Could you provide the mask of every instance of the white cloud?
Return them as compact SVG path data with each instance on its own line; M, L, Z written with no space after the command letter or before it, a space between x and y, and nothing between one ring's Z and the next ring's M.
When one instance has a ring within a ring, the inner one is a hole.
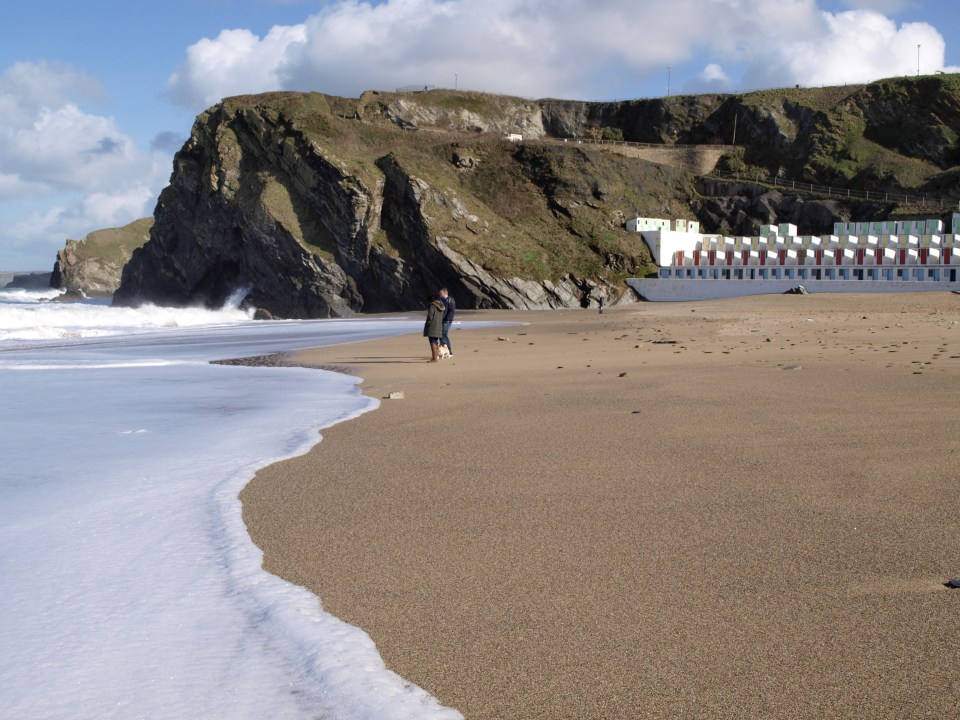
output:
M163 154L172 155L182 147L186 139L182 134L170 131L166 131L157 134L151 141L151 149Z
M41 109L58 107L70 103L92 104L99 105L104 101L105 93L101 83L95 78L62 63L41 61L36 63L17 62L0 75L0 121L6 126L17 126L30 123Z
M705 70L686 83L695 88L727 89L860 82L915 71L917 43L922 45L922 72L942 70L945 42L936 29L925 23L898 25L872 8L833 13L822 11L816 0L604 0L549 3L524 0L388 0L377 5L356 0L333 1L300 25L274 27L262 40L248 30L228 30L193 44L167 86L173 100L198 111L230 95L281 89L316 90L353 97L366 89L391 89L406 85L453 86L455 73L459 87L535 97L553 96L599 99L638 90L647 79L698 57ZM852 4L868 8L903 6L900 0L849 0ZM723 77L711 73L722 66Z
M0 165L6 174L16 177L20 183L44 186L53 190L83 190L95 192L108 189L127 178L141 177L150 170L151 158L137 150L132 140L120 130L113 118L84 112L78 102L99 94L98 83L67 67L44 63L18 63L0 77Z
M51 267L53 255L67 237L81 238L94 229L122 225L151 213L157 195L169 177L170 153L145 153L137 149L131 138L122 132L113 118L85 111L81 106L102 101L103 91L98 81L68 66L52 63L18 63L0 75L0 207L0 250L8 257L49 257Z
M66 104L59 107L40 109L30 123L17 128L8 128L0 132L0 154L7 169L16 171L21 177L59 188L80 189L85 188L94 190L113 183L118 174L125 170L131 171L142 163L142 158L129 138L120 131L112 119L84 113L74 104Z
M893 14L898 12L903 9L916 4L915 0L845 0L845 5L854 9L861 10L870 10L885 14Z
M721 66L715 63L710 63L704 67L702 71L691 80L685 83L683 87L685 93L692 93L729 92L732 87L732 83L731 79Z
M7 199L47 193L48 189L45 185L25 180L18 175L14 174L0 173L0 202Z
M899 26L881 14L870 11L848 11L835 14L824 13L818 33L776 38L779 52L768 54L766 64L754 52L748 54L749 69L745 81L753 87L773 86L794 83L805 85L833 85L866 82L885 77L915 75L917 71L917 45L921 45L920 71L925 74L944 69L945 44L943 37L931 26L925 23L909 23Z
M122 226L135 219L151 215L156 198L156 193L149 185L140 183L108 193L103 192L86 195L74 210L66 215L66 220L81 218L84 227L91 227L97 229Z
M108 192L82 193L59 193L53 205L34 207L28 202L21 204L10 203L5 209L0 203L0 220L4 225L2 254L11 258L32 258L23 262L6 260L13 263L9 269L44 269L52 267L56 251L63 247L66 238L81 239L93 230L122 226L135 219L151 215L156 201L157 191L153 183L143 182L117 187ZM31 260L37 257L47 258L50 262Z
M223 30L215 39L203 39L188 48L185 60L168 80L167 91L171 99L177 104L196 109L208 107L227 96L276 90L282 86L278 71L284 64L287 50L305 40L305 26L275 26L262 40L246 29Z
M604 0L597 2L530 3L524 0L489 0L483 4L465 0L392 0L376 5L350 0L328 4L324 10L296 26L275 27L261 40L247 30L224 31L214 39L205 38L188 48L183 62L168 80L168 94L176 102L198 111L226 96L279 89L317 90L351 97L366 89L391 89L405 85L453 85L456 74L462 87L521 95L600 96L624 77L645 76L667 59L687 57L691 43L704 43L712 31L710 22L690 22L706 14L698 0L679 0L649 13L632 0Z

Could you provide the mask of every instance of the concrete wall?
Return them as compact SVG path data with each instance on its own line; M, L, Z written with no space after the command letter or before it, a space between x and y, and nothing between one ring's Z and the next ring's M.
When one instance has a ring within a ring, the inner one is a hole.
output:
M859 280L798 280L794 279L766 280L742 280L708 279L688 280L672 278L631 278L625 282L644 299L651 301L689 301L717 299L762 294L782 294L800 285L810 293L866 293L889 292L960 291L960 282L910 281L899 282Z

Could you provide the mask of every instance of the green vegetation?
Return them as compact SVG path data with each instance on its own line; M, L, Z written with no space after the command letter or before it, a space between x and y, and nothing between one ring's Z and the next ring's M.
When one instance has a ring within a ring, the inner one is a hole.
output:
M818 112L828 112L858 92L863 91L864 85L846 85L820 88L785 88L760 90L744 94L740 99L744 107L762 109L785 103L809 108Z
M771 175L770 171L766 168L746 162L746 149L742 147L738 147L721 157L717 164L716 169L721 172L726 173L733 173L737 175L739 179L745 180L762 181L768 179Z
M502 100L499 96L474 92L462 92L443 90L435 90L424 93L424 100L434 107L450 110L464 110L480 114L495 111Z
M295 192L291 192L282 179L273 174L264 172L259 175L260 189L260 200L269 213L287 233L312 253L329 261L334 261L335 242L313 210L309 208Z
M476 169L466 172L456 170L450 159L450 147L442 144L429 149L408 147L394 155L406 170L442 193L448 207L425 207L432 220L431 232L447 237L452 247L497 275L554 281L569 273L582 277L604 276L615 282L650 264L649 251L639 236L626 232L621 225L632 212L654 212L654 202L661 208L664 197L692 198L692 178L679 173L673 178L658 166L630 160L598 150L536 145L516 145L486 138L469 144L457 143L457 152L478 158ZM476 220L464 222L455 219L448 208L454 198L469 210ZM689 215L689 205L682 199L677 210ZM653 199L644 189L658 188Z
M291 120L313 116L323 117L331 114L330 104L326 95L319 93L272 92L255 95L246 95L227 98L222 101L223 110L228 114L233 114L239 111L257 109L261 111L274 112Z
M369 189L386 182L377 160L388 156L411 179L424 181L430 189L423 200L423 211L430 219L430 235L445 237L452 247L498 276L554 281L570 273L583 277L603 276L614 282L650 266L649 251L637 235L627 233L621 225L629 214L652 206L645 189L657 187L654 203L660 207L680 189L690 198L692 178L684 176L681 183L658 167L601 152L561 147L517 145L486 135L470 137L442 132L409 132L387 122L363 122L331 112L331 100L322 95L278 93L254 98L232 98L224 102L224 109L242 114L252 109L299 134L346 174L358 176ZM315 214L303 206L287 180L272 172L262 172L241 189L243 203L258 201L287 233L316 255L331 260L336 247ZM523 101L485 94L435 91L412 94L413 100L470 112L501 114ZM391 255L402 256L410 247L401 230L387 219L370 240ZM475 157L476 165L465 172L453 162L454 154ZM363 101L383 103L388 97L378 94ZM689 214L682 201L677 212Z
M648 250L637 236L624 232L623 222L633 215L689 217L697 196L691 175L679 170L576 145L528 142L518 145L501 140L501 132L451 132L458 115L469 114L498 129L539 109L531 100L447 89L412 93L367 92L357 101L315 93L275 93L226 99L221 111L240 115L254 109L281 129L283 141L296 149L309 145L343 175L337 182L374 192L387 182L382 158L414 187L420 180L430 188L418 197L432 237L444 237L453 248L498 276L556 280L568 274L615 280L643 273L652 266ZM543 101L542 109L564 133L574 128L612 142L647 131L662 141L728 143L736 121L738 146L719 160L718 168L757 181L776 173L785 178L854 189L890 191L930 188L959 194L960 134L960 75L891 79L865 85L824 88L782 88L737 95L678 96L664 99L590 105ZM271 174L244 191L256 196L290 235L320 257L332 257L336 247L320 220L305 207L288 180ZM370 241L395 257L410 251L403 220L386 220Z
M89 260L98 260L101 264L122 267L127 261L135 250L143 245L149 238L149 233L153 223L153 217L136 220L126 226L95 231L89 234L82 240L78 241L74 247L76 259L81 262Z

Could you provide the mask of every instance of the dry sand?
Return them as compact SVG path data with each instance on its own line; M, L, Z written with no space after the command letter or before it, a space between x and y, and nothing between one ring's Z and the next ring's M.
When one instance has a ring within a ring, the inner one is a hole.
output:
M933 294L772 296L686 304L638 304L606 311L461 313L461 319L524 321L529 325L453 332L454 359L427 364L427 342L412 336L305 352L302 362L352 368L371 397L402 391L404 400L383 400L379 409L324 431L324 440L307 455L266 468L242 493L245 519L270 571L312 589L328 611L370 633L388 666L473 720L500 718L899 718L960 716L960 590L947 590L944 581L960 576L960 436L956 421L960 372L960 295Z

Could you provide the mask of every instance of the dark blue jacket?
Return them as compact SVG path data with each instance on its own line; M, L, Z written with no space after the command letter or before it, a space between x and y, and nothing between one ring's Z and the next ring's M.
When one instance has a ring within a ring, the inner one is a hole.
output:
M443 322L448 323L453 322L456 309L456 305L453 297L448 295L447 297L441 300L444 305Z

